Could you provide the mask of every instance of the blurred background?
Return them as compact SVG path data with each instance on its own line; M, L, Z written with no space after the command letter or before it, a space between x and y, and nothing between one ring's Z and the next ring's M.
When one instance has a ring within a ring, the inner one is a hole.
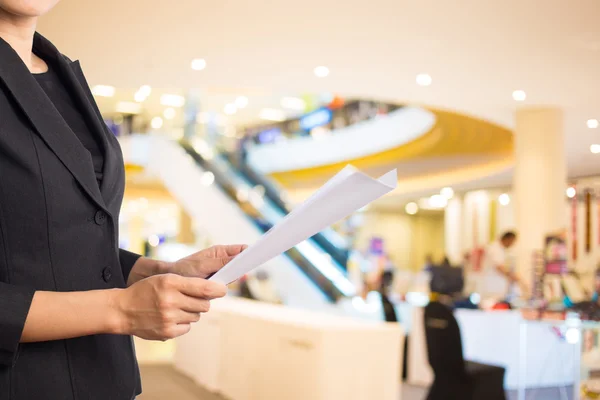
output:
M127 187L120 223L121 248L170 261L215 244L252 243L349 163L375 178L396 167L399 177L397 190L287 252L231 286L230 295L185 337L169 343L136 342L144 381L143 399L424 399L434 379L451 386L463 381L474 387L467 398L493 399L498 390L513 399L571 399L592 397L600 366L596 272L600 265L600 24L600 2L595 0L375 1L240 1L64 0L40 22L38 30L73 60L79 60L105 120L120 141L126 163ZM519 279L495 276L512 289L500 293L489 288L490 277L499 264ZM457 358L459 374L443 362L456 350L478 367ZM436 334L457 324L458 341ZM449 317L426 307L434 302L454 311Z

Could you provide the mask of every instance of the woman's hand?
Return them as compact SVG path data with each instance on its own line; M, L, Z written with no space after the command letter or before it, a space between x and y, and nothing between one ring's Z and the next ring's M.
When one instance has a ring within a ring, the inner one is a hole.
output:
M218 271L248 247L245 245L217 245L196 253L172 263L169 267L169 272L184 276L206 278Z
M198 321L201 314L209 311L211 300L225 296L227 289L225 285L199 278L181 276L174 274L163 274L143 279L124 290L120 290L114 293L112 304L117 311L119 318L117 333L122 334L134 335L145 339L162 341L183 335L191 330L191 324Z
M156 275L170 273L188 277L193 277L206 278L219 270L235 257L248 247L245 245L218 245L206 249L174 262L164 262L142 257L136 262L129 275L127 284L130 286L143 279Z

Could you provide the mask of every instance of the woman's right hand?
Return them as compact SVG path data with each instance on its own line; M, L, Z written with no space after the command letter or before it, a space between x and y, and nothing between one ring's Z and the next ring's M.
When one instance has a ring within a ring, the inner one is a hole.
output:
M134 335L144 339L165 341L186 334L191 328L191 323L199 321L201 313L209 312L210 300L225 296L227 289L225 285L200 278L182 276L174 274L154 275L139 281L127 288L116 292L113 304L119 315L118 330L120 334Z

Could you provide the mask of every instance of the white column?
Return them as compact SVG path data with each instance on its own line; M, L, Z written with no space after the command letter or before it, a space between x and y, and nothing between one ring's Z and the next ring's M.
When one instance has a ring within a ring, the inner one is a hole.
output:
M445 246L445 253L453 265L460 265L463 260L463 245L462 241L464 225L463 222L463 201L461 197L456 196L449 200L444 215L444 226L445 230L444 234Z
M550 233L567 227L567 217L565 207L565 195L567 175L564 138L563 115L561 110L553 108L527 108L516 111L515 149L515 168L513 181L514 193L514 208L518 233L517 252L517 270L526 282L531 282L532 253L542 249L545 236Z

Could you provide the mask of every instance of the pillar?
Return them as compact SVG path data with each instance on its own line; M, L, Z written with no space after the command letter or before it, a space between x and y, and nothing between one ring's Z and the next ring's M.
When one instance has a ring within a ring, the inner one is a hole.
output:
M561 110L554 108L525 108L517 111L516 116L515 145L515 167L513 180L514 198L514 206L518 238L515 255L517 271L525 282L531 287L532 277L532 260L534 251L543 249L546 234L567 228L567 218L565 204L565 193L567 181L567 174L564 138L563 114Z
M463 245L462 241L463 237L463 197L455 196L449 200L444 215L444 227L445 253L453 265L461 265L463 260Z
M179 227L178 238L177 239L179 243L190 244L195 244L195 237L193 229L193 222L191 217L183 208L180 210Z

